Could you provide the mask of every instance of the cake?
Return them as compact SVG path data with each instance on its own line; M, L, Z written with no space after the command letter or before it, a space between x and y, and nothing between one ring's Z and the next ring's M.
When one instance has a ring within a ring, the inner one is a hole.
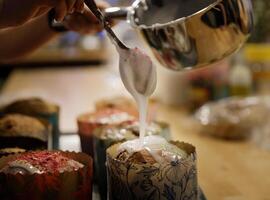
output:
M268 118L268 109L266 105L259 99L254 97L244 98L233 97L215 102L211 102L203 106L196 112L195 117L197 119L201 126L200 132L205 135L208 135L223 139L232 140L241 140L249 138L253 131L255 127L261 126L265 121L264 119Z
M98 183L101 199L102 200L107 200L107 176L105 163L106 161L106 151L110 146L119 142L123 142L129 140L135 139L139 137L139 123L136 121L132 122L126 122L116 125L110 125L99 128L95 130L94 135L94 156L95 160L94 164L95 168L95 173L98 174ZM168 124L161 122L152 122L148 127L146 133L148 135L159 135L167 139L170 139L170 133Z
M6 200L14 199L19 200L29 199L33 200L37 199L42 200L52 199L57 200L67 199L72 200L78 200L76 199L87 200L92 199L92 159L84 153L76 153L57 151L33 151L0 158L0 193L1 199Z
M137 106L134 100L131 99L126 97L120 96L116 96L111 98L102 99L96 102L95 107L96 110L102 110L107 108L111 108L120 110L124 111L137 118L138 118L139 115ZM157 105L155 99L149 99L149 104L148 119L149 121L153 121L156 120Z
M42 151L40 152L33 152L25 153L8 162L1 170L0 168L0 173L21 174L33 174L54 173L61 173L71 171L76 171L83 167L84 166L80 163L61 154L61 152L56 152Z
M0 118L0 149L15 148L19 148L27 150L44 149L48 148L48 136L50 131L49 127L47 127L37 119L35 118L18 114L10 114L4 116Z
M124 111L114 108L105 108L92 113L88 113L80 115L77 119L79 131L80 140L81 140L82 151L92 156L93 158L93 134L95 129L105 126L110 125L116 125L125 122L131 122L137 119L133 116Z
M45 124L47 121L52 127L52 138L49 138L53 148L56 149L59 147L59 115L60 109L58 105L51 103L39 98L36 98L32 97L34 98L21 99L13 102L7 105L3 106L0 110L1 113L4 114L16 113L30 116L41 119L41 120L45 120Z
M107 108L118 109L126 112L130 114L131 115L138 116L138 114L135 102L133 101L129 98L124 97L120 96L118 96L116 97L110 98L101 100L96 102L95 106L96 110L102 110Z
M26 99L23 99L15 101L3 107L1 110L4 113L19 113L27 115L33 115L46 114L50 114L56 112L57 109L58 111L58 106L54 104L49 103L39 98L30 98Z
M196 156L195 147L189 144L180 142L167 142L164 138L157 136L148 136L143 139L145 140L138 139L116 144L107 149L107 163L109 199L116 200L147 199L154 199L165 200L176 199L183 200L187 199L192 200L198 200L197 170L196 167Z

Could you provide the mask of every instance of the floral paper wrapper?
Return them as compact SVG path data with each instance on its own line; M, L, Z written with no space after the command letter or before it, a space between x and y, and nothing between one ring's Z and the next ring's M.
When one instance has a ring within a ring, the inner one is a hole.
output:
M189 155L186 159L182 159L172 162L154 163L136 163L136 164L129 162L125 163L115 159L117 144L107 150L108 189L109 200L139 200L143 199L164 200L198 200L197 172L196 165L196 155L195 148L189 144L177 142L172 142L179 147L186 150Z
M66 199L71 200L92 200L92 159L87 155L82 153L66 152L62 152L63 155L81 163L85 166L77 171L58 173L49 173L28 175L12 174L0 173L0 192L1 200L41 200L46 200L50 199L57 200L62 200ZM10 160L14 159L17 155L13 155L1 158L0 163L0 169L4 165Z
M101 200L106 200L107 198L107 175L105 163L106 163L106 150L111 146L117 143L127 141L127 139L124 139L120 140L109 138L105 139L99 137L99 132L101 132L103 128L100 128L95 131L93 139L94 145L94 163L95 173L97 174L98 178L97 182L98 184ZM168 140L170 140L170 131L169 126L167 123L161 122L155 122L161 127L162 131L158 134ZM137 138L136 137L135 135L133 139Z

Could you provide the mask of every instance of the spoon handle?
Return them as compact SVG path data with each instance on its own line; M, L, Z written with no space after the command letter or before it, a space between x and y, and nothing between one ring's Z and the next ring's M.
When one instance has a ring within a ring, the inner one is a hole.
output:
M111 28L108 22L105 18L100 10L97 6L94 0L85 0L85 3L88 7L102 24L104 28L110 36L116 43L119 47L123 49L128 49L126 50L130 49L119 39Z

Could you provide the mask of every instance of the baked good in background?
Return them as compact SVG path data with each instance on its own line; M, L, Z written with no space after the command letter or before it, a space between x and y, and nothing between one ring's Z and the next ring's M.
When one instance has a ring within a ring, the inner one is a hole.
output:
M215 136L213 137L229 140L240 140L249 139L252 134L254 130L267 123L267 119L269 118L270 108L266 101L262 98L254 97L243 98L239 97L233 97L214 102L207 103L203 106L195 113L195 117L201 126L200 129L201 134L206 135Z
M104 126L111 125L116 125L125 122L131 122L135 120L136 120L136 118L128 113L122 110L114 108L104 108L91 113L86 113L81 115L77 118L78 128L78 135L79 133L81 143L82 151L88 154L93 157L93 134L95 130L96 129Z
M108 108L117 109L125 111L131 115L136 116L137 118L138 114L137 108L135 102L131 99L126 97L120 96L115 96L115 97L104 99L102 99L96 102L95 107L96 110L102 110Z
M42 120L46 123L50 123L52 127L52 138L50 138L50 143L52 143L52 148L54 149L58 149L59 147L59 118L60 108L57 104L51 103L40 98L32 97L34 98L19 99L15 101L3 106L0 110L1 115L2 114L7 114L14 113L26 115L38 118Z
M50 134L50 127L46 127L41 121L35 118L23 115L17 114L9 114L1 117L0 120L0 155L5 155L15 153L32 150L43 149L48 149L48 137Z

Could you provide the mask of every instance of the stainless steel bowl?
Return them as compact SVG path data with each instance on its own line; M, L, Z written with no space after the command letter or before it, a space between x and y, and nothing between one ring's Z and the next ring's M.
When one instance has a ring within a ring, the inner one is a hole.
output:
M252 4L250 0L144 0L139 1L135 1L131 7L127 8L110 8L105 11L106 17L126 17L130 24L141 33L147 44L151 49L154 55L162 66L175 70L180 70L205 66L220 60L228 56L238 50L247 39L252 30L253 24Z

